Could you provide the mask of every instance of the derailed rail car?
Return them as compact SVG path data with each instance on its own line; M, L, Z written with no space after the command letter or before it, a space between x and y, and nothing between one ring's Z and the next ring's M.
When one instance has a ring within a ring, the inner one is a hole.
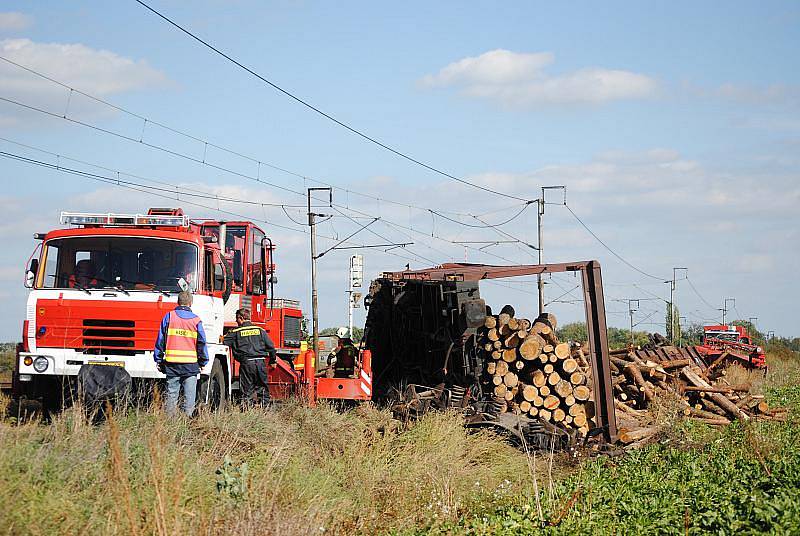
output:
M518 440L535 446L572 445L578 438L557 426L522 416L498 412L490 394L483 392L480 380L486 364L476 345L476 334L489 312L479 290L480 280L571 271L580 272L583 281L595 410L595 426L589 434L612 443L616 438L616 424L611 386L605 315L600 267L596 261L538 265L500 266L469 264L448 264L424 270L385 273L371 284L364 347L372 353L375 401L391 403L397 401L417 411L433 408L462 408L470 425L491 427L510 434Z

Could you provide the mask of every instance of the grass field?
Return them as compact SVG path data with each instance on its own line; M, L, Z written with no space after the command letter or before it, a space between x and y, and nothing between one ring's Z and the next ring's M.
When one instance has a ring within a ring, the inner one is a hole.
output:
M790 422L739 423L722 430L673 421L661 443L624 456L581 459L543 453L531 458L487 434L468 434L455 414L433 414L405 428L384 412L364 407L343 414L327 406L311 409L292 404L266 412L232 410L191 420L168 420L157 410L132 411L100 425L90 425L74 410L67 411L49 425L0 423L0 532L15 534L170 534L187 533L220 534L523 534L540 530L552 534L604 534L797 533L800 521L800 361L795 353L771 357L772 368L766 380L742 371L773 404L792 407Z

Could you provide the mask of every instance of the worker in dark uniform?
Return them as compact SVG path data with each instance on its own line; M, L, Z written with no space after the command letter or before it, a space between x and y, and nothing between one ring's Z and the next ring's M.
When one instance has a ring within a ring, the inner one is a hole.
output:
M334 373L334 377L339 378L349 378L356 374L355 370L357 361L358 351L351 338L348 328L342 326L337 332L337 345L336 349L332 351L327 360L329 368L333 362Z
M251 323L250 309L239 309L236 313L236 319L238 327L228 332L225 336L223 342L226 346L230 347L234 357L239 363L239 378L242 406L246 407L254 403L258 405L265 405L270 399L267 370L267 358L271 368L276 365L276 353L274 343L264 329Z

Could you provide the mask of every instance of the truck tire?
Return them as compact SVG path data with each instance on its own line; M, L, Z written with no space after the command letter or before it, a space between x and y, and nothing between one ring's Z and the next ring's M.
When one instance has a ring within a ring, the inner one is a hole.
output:
M207 408L213 411L225 408L228 402L227 384L221 360L219 358L215 358L210 375L207 377L202 377L198 391L198 406Z

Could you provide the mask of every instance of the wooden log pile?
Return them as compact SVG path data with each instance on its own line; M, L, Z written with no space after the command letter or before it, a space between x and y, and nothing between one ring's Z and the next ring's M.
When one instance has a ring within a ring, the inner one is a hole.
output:
M578 347L573 347L568 343L559 341L556 335L557 323L555 316L550 313L543 313L534 321L516 317L512 306L506 305L499 314L487 316L483 328L478 330L476 342L485 359L484 390L491 393L500 412L511 411L555 424L569 431L575 431L585 436L592 426L593 404L588 382L591 375L588 364Z
M484 390L493 397L495 406L501 412L511 412L548 422L584 437L594 425L594 397L590 387L592 383L592 371L581 344L559 341L556 335L557 323L554 314L544 313L532 322L524 318L516 318L513 306L507 305L496 315L487 316L483 327L478 330L476 343L484 358L485 368L483 379ZM763 395L751 394L749 385L732 385L726 381L724 370L713 365L706 366L679 348L661 346L655 349L641 350L629 348L610 351L610 370L620 442L628 448L643 446L657 439L662 428L655 421L655 415L650 411L655 400L662 399L676 400L684 417L713 425L726 425L737 419L786 420L786 409L770 409Z
M726 425L737 419L746 421L754 418L770 420L786 420L786 409L771 409L762 395L750 394L750 385L732 385L725 379L725 371L696 361L678 348L663 346L658 351L629 349L613 350L609 354L620 441L630 449L644 445L656 438L661 428L653 423L653 416L650 411L653 401L659 398L677 401L680 411L687 418L713 425Z

